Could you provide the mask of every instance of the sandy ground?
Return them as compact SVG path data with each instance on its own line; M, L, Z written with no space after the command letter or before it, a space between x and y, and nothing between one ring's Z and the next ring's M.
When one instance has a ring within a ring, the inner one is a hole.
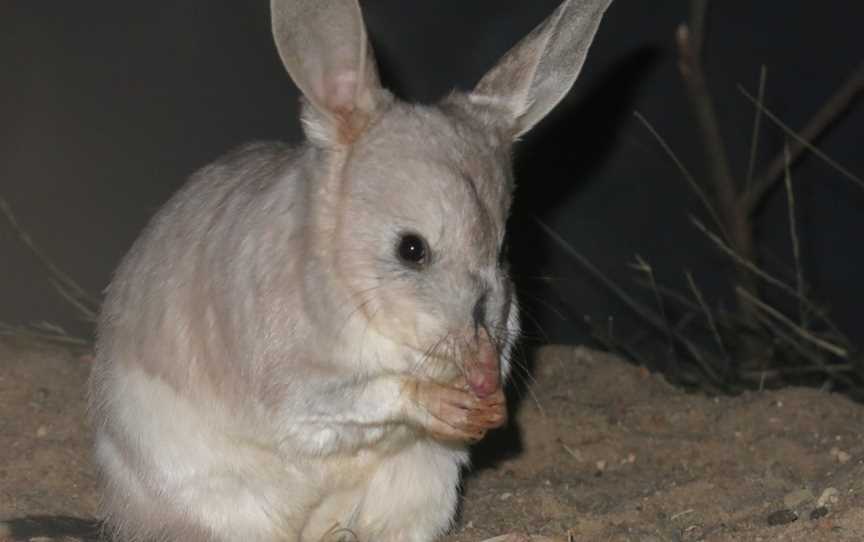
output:
M569 541L864 541L864 437L861 430L862 407L842 397L804 388L717 398L683 393L667 384L664 379L605 354L581 348L546 347L537 355L532 392L519 402L510 427L479 445L478 469L466 479L464 504L458 526L445 542L476 542L507 533L530 535L536 540ZM83 393L89 362L61 350L0 340L0 519L30 514L92 515L96 503L94 471L89 461L87 430L83 421Z

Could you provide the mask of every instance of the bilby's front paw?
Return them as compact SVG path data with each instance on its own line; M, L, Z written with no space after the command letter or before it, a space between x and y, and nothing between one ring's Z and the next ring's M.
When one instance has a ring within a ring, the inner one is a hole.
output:
M506 400L502 388L482 399L476 396L465 381L461 379L450 385L444 385L431 382L413 381L406 385L410 400L416 409L416 421L435 439L475 442L483 438L487 431L504 425L507 420Z

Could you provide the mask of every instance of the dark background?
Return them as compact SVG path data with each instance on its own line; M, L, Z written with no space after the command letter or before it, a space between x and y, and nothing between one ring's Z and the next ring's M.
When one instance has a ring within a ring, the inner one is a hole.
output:
M118 262L151 215L193 171L241 142L258 139L298 140L297 93L280 64L269 33L268 2L228 0L141 3L108 1L44 2L0 1L0 192L34 240L91 293L101 292ZM584 315L602 321L612 316L619 334L629 334L638 326L625 307L538 231L533 217L540 217L611 277L650 302L652 296L631 284L635 274L629 265L638 253L653 266L657 281L683 289L683 272L690 269L713 303L728 302L728 264L688 222L688 212L700 212L698 203L665 153L631 113L642 112L698 176L703 170L703 152L675 65L673 31L687 16L689 2L617 0L609 10L575 91L519 147L516 165L520 184L514 211L512 254L528 316L530 333L556 341L584 341ZM792 127L801 127L862 59L864 2L795 0L783 1L715 0L709 19L708 72L735 173L745 172L754 107L736 90L739 83L755 93L761 64L768 67L766 104ZM370 0L361 2L385 81L404 99L432 102L453 87L468 88L516 41L554 9L559 0ZM817 300L828 304L843 331L858 339L862 337L864 192L811 156L794 170L806 276ZM88 329L54 292L33 256L0 223L0 321L19 323L48 319L79 333ZM766 264L780 274L791 269L785 194L776 190L757 223ZM828 154L860 176L864 173L862 146L863 106L847 114L819 143ZM760 144L762 163L775 155L784 139L780 131L767 121Z

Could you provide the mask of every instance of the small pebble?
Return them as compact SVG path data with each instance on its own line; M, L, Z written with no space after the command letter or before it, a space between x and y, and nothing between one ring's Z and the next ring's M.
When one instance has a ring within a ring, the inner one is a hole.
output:
M39 409L43 407L46 401L50 394L49 390L45 388L38 388L33 394L29 403L33 407Z
M509 500L513 495L513 494L509 492L506 492L499 495L499 500L504 501Z
M831 487L824 490L817 501L817 507L824 507L830 504L836 504L838 501L838 489Z
M37 428L36 435L38 438L42 438L46 436L48 433L48 428L44 425L42 425Z
M851 455L847 452L836 447L832 447L830 451L830 455L838 462L842 464L847 463L851 459Z
M816 499L815 495L810 490L805 488L790 493L783 497L783 502L786 507L792 509L797 508L801 505Z
M824 506L820 506L811 511L810 516L809 515L810 520L816 520L826 516L829 512L828 508Z
M793 511L788 509L781 509L770 514L767 518L767 522L769 526L785 525L796 521L798 518L797 514Z

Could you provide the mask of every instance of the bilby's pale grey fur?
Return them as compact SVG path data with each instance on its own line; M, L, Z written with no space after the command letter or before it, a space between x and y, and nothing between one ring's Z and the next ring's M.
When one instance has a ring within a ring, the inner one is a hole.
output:
M158 213L118 269L102 312L91 390L91 413L96 429L96 454L104 478L103 512L110 528L127 541L319 541L347 528L363 542L431 542L449 527L455 511L460 470L467 462L466 445L506 420L502 387L509 370L511 347L519 329L516 300L500 254L513 185L510 160L511 143L552 109L574 82L609 0L569 0L490 71L470 94L453 94L434 107L404 104L381 88L356 0L272 0L273 30L282 61L304 96L302 119L308 142L297 149L269 143L247 145L203 169ZM416 266L401 259L397 248L407 233L423 236L426 255Z

